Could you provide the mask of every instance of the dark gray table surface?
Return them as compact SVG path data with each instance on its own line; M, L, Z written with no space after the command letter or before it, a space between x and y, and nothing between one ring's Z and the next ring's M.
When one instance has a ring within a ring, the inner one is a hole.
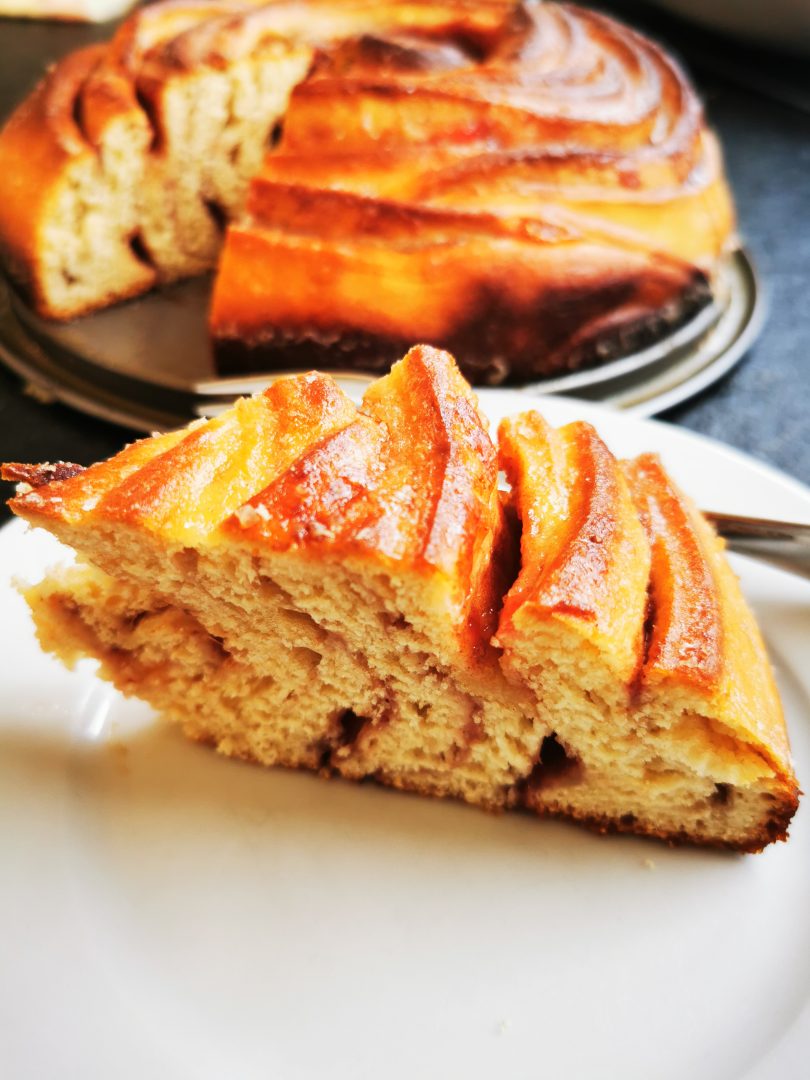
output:
M702 91L709 116L721 137L738 208L742 233L755 256L771 301L766 331L740 367L703 395L667 413L664 419L728 442L810 484L810 355L810 112L777 98L796 99L778 86L777 75L810 99L810 86L803 82L809 63L781 59L722 41L635 4L609 4L675 47L691 68ZM0 460L36 461L66 459L85 464L114 452L133 437L133 433L79 414L61 405L45 405L25 395L18 380L0 366ZM36 81L46 65L68 50L109 35L109 28L0 19L0 122Z

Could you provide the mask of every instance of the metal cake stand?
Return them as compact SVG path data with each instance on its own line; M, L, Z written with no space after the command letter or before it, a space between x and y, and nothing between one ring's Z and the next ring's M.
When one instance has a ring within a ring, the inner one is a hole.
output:
M69 323L48 322L37 317L5 279L0 276L0 360L20 376L34 394L45 399L58 400L97 417L143 431L165 430L223 410L238 396L255 392L286 372L235 378L218 378L205 325L212 279L205 277L183 282ZM741 248L728 257L721 268L714 302L653 346L584 370L526 385L525 394L562 394L598 402L642 416L652 416L703 390L738 363L761 331L765 308L762 291L749 255ZM374 377L357 372L332 372L346 391L356 399Z

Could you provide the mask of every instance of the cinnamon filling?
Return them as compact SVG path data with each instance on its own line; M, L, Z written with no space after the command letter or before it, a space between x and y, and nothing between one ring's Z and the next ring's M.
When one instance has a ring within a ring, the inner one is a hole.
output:
M556 733L544 737L541 745L539 758L527 781L527 788L533 792L549 786L577 782L582 776L582 762L569 752L558 740Z

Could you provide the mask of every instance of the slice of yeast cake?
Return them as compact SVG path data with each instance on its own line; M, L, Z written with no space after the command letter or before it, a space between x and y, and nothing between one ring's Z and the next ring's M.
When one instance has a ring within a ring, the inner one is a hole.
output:
M532 688L548 712L554 734L543 743L538 768L526 784L525 804L541 812L573 817L602 829L638 832L669 839L757 850L785 834L799 797L780 704L760 634L713 531L673 484L654 455L619 464L587 423L575 423L555 431L534 412L501 424L501 451L522 525L522 570L506 601L497 634L509 672Z
M535 812L576 818L594 827L752 851L784 836L798 799L782 714L760 637L713 532L677 491L654 457L620 464L586 423L554 430L533 412L502 424L500 462L513 486L508 498L498 490L498 458L472 393L448 353L417 346L354 407L328 376L312 374L283 379L215 419L134 444L106 463L90 467L8 466L5 475L29 484L10 504L16 513L77 549L79 564L50 574L27 592L43 646L69 662L82 654L99 658L102 673L125 692L142 697L192 737L249 760L318 769L490 807L521 806Z

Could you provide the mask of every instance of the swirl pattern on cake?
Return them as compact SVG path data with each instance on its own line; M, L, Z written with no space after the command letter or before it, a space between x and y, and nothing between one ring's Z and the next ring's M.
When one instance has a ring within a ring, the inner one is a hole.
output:
M700 101L678 65L660 48L615 20L571 5L489 0L379 4L364 0L286 0L262 5L159 3L133 16L108 45L87 49L59 63L0 134L0 158L14 165L0 182L0 239L12 274L27 285L41 314L67 318L218 264L210 324L223 370L234 371L305 365L383 369L416 339L452 348L468 376L490 382L563 371L614 355L661 334L709 299L721 257L733 242L734 216L717 143L705 122Z

